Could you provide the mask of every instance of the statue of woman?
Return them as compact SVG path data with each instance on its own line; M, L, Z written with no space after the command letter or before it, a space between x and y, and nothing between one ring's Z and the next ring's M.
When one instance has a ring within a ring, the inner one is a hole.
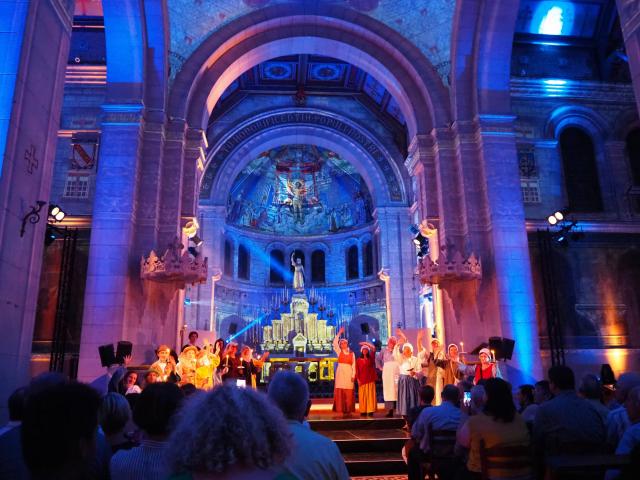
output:
M291 264L294 268L293 287L296 292L300 292L304 291L304 268L299 257L294 259L294 255L292 252L291 259Z

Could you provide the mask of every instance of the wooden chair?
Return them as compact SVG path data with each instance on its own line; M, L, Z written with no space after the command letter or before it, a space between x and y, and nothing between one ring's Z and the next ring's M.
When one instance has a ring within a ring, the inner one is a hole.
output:
M481 441L480 447L481 475L483 480L490 480L490 471L499 470L503 476L512 476L521 475L523 470L530 469L532 479L534 478L533 461L533 455L532 448L528 445L499 445L489 448L486 447L484 441Z
M430 424L428 431L429 439L429 460L425 465L425 471L427 479L434 480L436 477L441 479L451 478L458 465L458 461L455 454L456 434L456 430L433 430Z

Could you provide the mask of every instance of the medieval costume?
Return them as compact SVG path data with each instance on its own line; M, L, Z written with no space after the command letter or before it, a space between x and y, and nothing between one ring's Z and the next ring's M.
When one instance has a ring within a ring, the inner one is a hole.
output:
M176 369L176 363L174 359L171 355L171 349L166 345L160 345L156 352L158 359L151 365L150 369L160 372L156 381L161 382L176 382L179 380L175 371Z
M418 337L418 349L419 347L418 358L422 368L423 380L428 385L434 388L436 405L441 404L441 394L443 387L444 370L442 366L446 359L444 353L440 347L440 341L433 337L429 343L430 349L425 349L422 344L422 334L420 333Z
M224 339L220 338L215 341L213 349L213 354L218 356L220 360L219 364L214 368L213 377L213 385L214 387L222 384L222 371L223 367L221 365L223 358L223 353L225 350L225 343Z
M342 327L333 340L333 348L338 357L337 369L335 375L335 383L334 392L333 411L341 413L345 416L349 416L355 409L354 384L356 364L355 354L349 350L347 339L343 339L339 340L339 336L343 333L344 329Z
M503 378L496 362L491 362L492 356L491 351L486 348L480 349L479 355L480 363L476 364L473 372L474 376L474 385L481 384L485 381L491 378Z
M375 366L375 346L366 342L360 342L362 356L356 360L356 377L358 381L358 388L359 406L360 414L364 416L368 415L372 417L377 408L376 389L376 384L377 374Z
M459 361L457 345L452 343L447 347L447 354L444 360L435 360L436 366L442 369L442 375L443 385L457 385L464 377L465 372L464 365Z
M244 378L247 386L249 386L254 389L257 389L257 384L265 361L269 354L269 352L264 353L261 359L253 358L251 349L246 345L242 350L241 358L238 367L240 378Z
M194 346L187 346L179 356L179 361L176 367L176 371L180 378L179 385L191 384L195 385L196 381L196 374L197 358L196 360L197 348Z
M387 416L392 417L396 406L398 389L399 369L399 365L395 358L393 351L397 341L395 337L390 337L388 341L388 346L378 353L376 361L377 367L382 370L383 397L385 403L385 407L388 411Z
M211 352L213 346L206 341L202 349L198 352L197 356L196 367L195 386L200 389L209 390L213 388L214 384L213 378L214 372L220 363L220 356Z
M237 354L237 345L235 342L231 342L228 346L223 357L221 359L221 363L219 367L222 369L221 374L221 378L223 382L230 380L234 380L242 377L241 373L238 368L240 364L240 360Z
M417 357L413 355L413 346L407 342L397 344L394 348L394 356L400 367L400 373L398 385L398 396L397 409L399 414L406 417L412 408L419 405L419 391L420 385L417 377L421 367L420 362Z

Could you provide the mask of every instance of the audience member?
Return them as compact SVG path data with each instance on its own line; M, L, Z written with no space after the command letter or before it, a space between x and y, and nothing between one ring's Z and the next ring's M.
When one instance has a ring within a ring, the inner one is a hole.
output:
M551 392L554 394L554 398L540 405L534 421L533 431L534 443L537 455L541 456L560 453L572 453L578 450L582 452L595 451L600 451L605 439L605 426L600 416L593 406L586 400L579 397L575 391L575 381L573 371L567 366L555 366L550 368L548 372Z
M141 389L139 385L137 385L138 376L137 372L133 371L126 371L121 381L117 383L116 392L122 395L127 395L135 393L140 393Z
M413 407L409 412L407 419L407 423L410 429L411 429L413 425L419 416L422 411L426 408L432 406L435 396L435 392L434 388L430 385L425 385L420 388L419 393L420 402L418 406Z
M283 463L291 451L291 435L281 411L267 399L265 395L250 389L239 388L231 384L225 384L208 392L192 397L187 408L183 409L169 441L172 446L166 453L171 471L182 478L214 479L219 480L272 480L282 478Z
M123 395L113 392L109 392L102 400L98 413L98 420L107 441L113 453L119 450L127 450L137 445L127 434L125 430L131 420L131 410L128 401Z
M160 370L153 368L148 369L144 376L144 386L146 386L157 382L160 380L158 380L161 374Z
M602 386L601 382L597 376L592 374L588 374L583 377L578 391L582 397L592 404L601 417L604 424L606 425L607 419L610 412L608 408L602 403Z
M518 412L527 424L532 424L535 418L539 405L534 401L535 393L535 387L532 385L521 385L518 390L518 394L517 398L519 407Z
M484 409L486 401L486 393L485 389L483 385L476 385L472 387L470 392L471 396L469 408L469 416L480 414Z
M481 473L480 447L482 443L487 448L506 445L513 446L521 445L530 446L530 437L525 421L516 411L511 392L511 385L502 379L495 378L486 380L484 385L486 393L486 402L482 413L469 418L458 434L458 442L464 447L469 448L469 455L467 463L468 472ZM506 472L501 470L493 470L488 472L491 479L496 479L512 477L525 478L532 475L531 467L527 466L517 471Z
M199 336L197 331L191 331L188 336L188 343L183 346L181 350L182 353L186 348L190 346L194 347L198 350L200 350L200 347L196 345Z
M10 396L8 400L8 404L9 422L4 427L0 428L0 436L19 426L22 422L27 391L26 387L22 387L15 390Z
M541 405L546 402L552 399L553 395L551 391L549 381L547 380L542 380L535 383L534 388L534 401L537 405Z
M98 423L97 414L100 403L99 394L88 385L74 382L66 382L29 393L25 406L24 418L21 428L23 458L32 479L73 479L102 478L93 468L97 452L96 435Z
M637 386L640 386L640 374L636 373L623 373L619 378L616 384L615 395L615 399L621 406L611 411L607 417L606 426L607 424L606 440L607 444L611 450L615 450L626 430L630 425L630 421L625 407L625 403L629 392Z
M169 434L170 421L182 403L183 395L179 387L172 383L159 382L146 387L139 397L133 413L134 423L143 431L143 436L140 446L127 450L121 450L115 453L111 460L111 478L115 480L138 479L155 480L166 479L168 473L165 461L165 448L167 444L166 440Z
M269 383L268 396L282 411L286 418L292 437L291 453L284 462L284 468L286 472L301 480L328 479L348 479L349 477L343 458L335 443L326 437L313 431L302 424L311 407L307 382L299 375L293 372L279 371Z
M640 386L636 386L632 390L628 392L624 406L627 412L630 425L623 434L622 438L617 447L615 453L618 455L629 455L637 451L640 446ZM621 471L607 471L606 480L610 480L620 478ZM634 473L637 475L637 471Z
M459 407L460 393L457 387L453 385L446 385L442 392L442 403L438 406L424 409L421 413L411 429L412 437L415 441L415 445L408 453L408 474L409 480L425 478L422 472L421 464L431 456L430 431L438 430L439 431L446 430L455 432L459 426L461 418L461 412Z
M190 396L198 392L198 390L193 383L186 383L182 385L181 384L180 388L185 398Z

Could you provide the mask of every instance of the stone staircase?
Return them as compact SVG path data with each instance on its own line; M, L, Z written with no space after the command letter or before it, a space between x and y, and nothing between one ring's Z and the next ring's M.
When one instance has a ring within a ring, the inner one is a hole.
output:
M368 418L332 419L330 415L313 415L309 420L312 429L332 439L337 445L342 453L350 476L370 476L397 475L406 473L406 466L401 455L402 448L409 436L407 432L402 429L405 421L401 418L388 418L380 417Z

